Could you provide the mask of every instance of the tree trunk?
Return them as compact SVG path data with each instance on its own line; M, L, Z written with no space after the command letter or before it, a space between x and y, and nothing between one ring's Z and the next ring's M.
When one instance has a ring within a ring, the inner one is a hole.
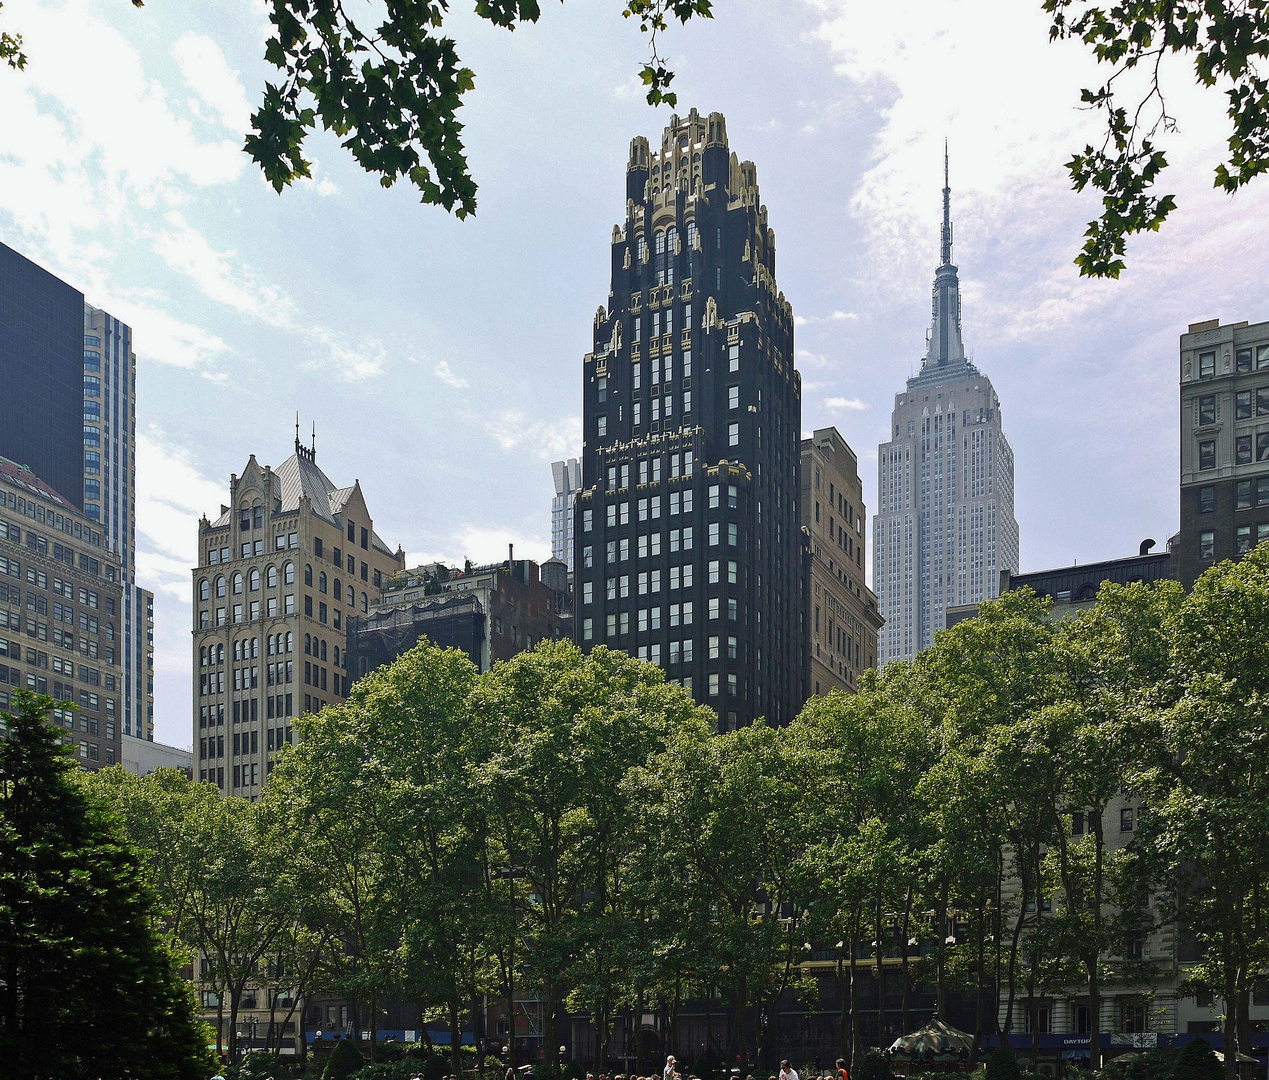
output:
M837 978L840 997L839 1020L839 1056L848 1061L851 1060L850 1037L848 1024L850 1008L850 989L847 979L847 973L840 950L837 961Z
M644 1047L642 1018L645 1004L643 987L639 987L636 997L636 1010L634 1019L635 1027L635 1058L636 1072L641 1076L644 1072L644 1066L643 1051Z
M451 1075L461 1078L461 1042L462 1038L460 1018L460 1009L458 991L455 990L447 1003L448 1011L448 1023L450 1031L451 1053Z
M1223 1030L1224 1075L1231 1080L1236 1075L1237 1065L1237 1013L1238 1009L1237 966L1230 954L1231 950L1227 948L1224 969L1225 1003L1225 1014Z
M545 991L544 999L541 1003L542 1012L542 1030L543 1034L542 1049L543 1064L550 1064L558 1058L559 1037L556 1011L558 995L556 986L549 979L544 987Z
M734 1000L728 1049L729 1055L739 1055L743 1065L747 1049L746 1043L745 1020L747 1005L747 984L744 976L739 976L735 981Z
M941 881L939 911L937 916L938 926L936 982L936 1014L940 1020L945 1020L945 983L946 939L948 935L948 898L949 882L948 877L945 872Z
M1104 857L1103 806L1093 816L1095 852L1094 887L1092 901L1093 927L1094 931L1091 951L1086 954L1085 962L1088 974L1090 1009L1090 1070L1097 1073L1102 1067L1100 1039L1101 1025L1101 1005L1099 961L1102 934L1103 861Z
M901 962L902 990L901 1019L902 1035L911 1032L909 1010L910 984L909 971L909 957L908 953L911 927L911 912L914 900L914 887L910 880L907 889L901 933Z
M875 898L875 938L876 944L874 952L876 965L877 1005L878 1033L876 1042L879 1047L884 1046L885 1038L885 989L884 948L882 930L882 903L879 889Z
M862 1040L862 1020L859 1008L859 982L855 946L858 935L854 932L859 922L855 919L852 923L852 931L848 936L847 944L849 949L850 973L851 1047L851 1070L857 1069L862 1058L860 1044Z
M977 962L975 1029L969 1063L970 1070L976 1066L982 1043L983 1035L985 994L986 898L980 892L977 914L977 935L978 939Z

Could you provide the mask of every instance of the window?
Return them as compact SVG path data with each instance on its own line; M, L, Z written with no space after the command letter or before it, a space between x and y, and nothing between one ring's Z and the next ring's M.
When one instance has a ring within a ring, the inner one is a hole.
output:
M1256 435L1256 461L1262 461L1269 460L1269 432L1258 432Z
M1215 363L1216 355L1215 351L1201 352L1199 358L1199 375L1200 379L1209 379L1214 377L1215 373Z
M1253 417L1252 408L1251 391L1239 391L1236 395L1236 419L1247 419Z
M1256 505L1269 505L1269 476L1263 476L1256 479Z
M283 582L287 585L293 585L295 581L295 565L291 562L286 562L283 567Z
M736 384L728 388L728 409L733 410L738 409L739 405L739 388Z
M607 433L607 419L606 415L600 415L597 419L597 435L600 437L606 437Z
M1256 394L1256 412L1257 416L1265 416L1269 415L1269 387L1262 387L1257 389Z
M597 401L601 403L607 401L607 383L608 381L606 376L601 376L596 379L597 397Z
M1252 486L1251 481L1238 481L1236 487L1236 499L1235 508L1239 510L1251 508L1253 504L1252 495Z
M1203 471L1212 470L1216 468L1216 445L1215 440L1205 440L1199 442L1199 469Z
M1134 829L1134 809L1129 807L1121 809L1120 816L1120 832L1132 832Z
M1257 524L1257 544L1259 544L1269 540L1269 523L1262 523Z
M1248 434L1246 435L1238 435L1235 439L1235 464L1249 464L1252 460L1252 436Z
M1210 425L1216 423L1216 395L1204 395L1199 398L1199 425Z
M1215 485L1205 485L1199 488L1199 512L1203 514L1215 513Z
M1256 347L1257 359L1256 367L1258 371L1269 368L1269 345L1260 345Z
M717 546L720 542L720 535L721 525L717 522L712 522L708 524L708 542L709 546Z
M1252 544L1252 538L1251 525L1237 527L1236 536L1235 551L1236 555L1245 555L1251 550Z
M1214 531L1204 531L1199 533L1199 557L1203 560L1210 560L1214 559Z
M720 695L720 675L717 673L710 673L708 676L708 694L712 697Z
M1252 370L1252 350L1248 348L1237 349L1236 358L1236 370L1239 372L1248 372Z
M739 344L733 344L728 347L729 372L735 372L739 370Z
M739 422L733 422L728 425L728 446L738 446L740 440L739 433Z

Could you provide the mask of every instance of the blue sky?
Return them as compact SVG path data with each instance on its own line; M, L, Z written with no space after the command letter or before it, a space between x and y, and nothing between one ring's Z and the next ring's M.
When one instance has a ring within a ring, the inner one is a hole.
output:
M249 454L276 465L290 453L295 412L317 427L318 460L338 484L360 479L381 536L416 559L497 559L513 540L518 552L545 557L549 546L550 461L579 449L581 364L596 307L607 300L610 231L624 213L624 163L632 135L658 136L670 112L647 108L636 78L645 45L615 0L545 4L540 24L506 33L455 7L448 27L478 82L462 113L480 205L466 223L362 175L331 138L314 139L315 178L278 197L238 148L263 80L264 5L246 0L133 7L118 0L7 0L0 21L26 36L27 72L0 71L0 236L133 325L139 364L139 579L156 590L156 737L189 745L190 584L199 515L214 514ZM681 108L725 112L732 149L754 162L777 241L777 277L798 318L798 363L804 378L804 430L835 423L859 454L869 508L875 504L876 454L895 395L922 355L938 241L943 137L949 138L966 346L996 386L1015 455L1023 571L1129 554L1146 535L1161 541L1177 527L1177 336L1191 320L1269 319L1264 231L1269 184L1230 199L1210 187L1225 128L1218 98L1197 92L1180 68L1167 88L1182 130L1171 142L1179 209L1161 235L1135 241L1121 282L1082 282L1070 264L1095 202L1069 192L1062 164L1093 130L1076 103L1091 66L1074 46L1049 44L1038 0L785 0L717 0L717 19L667 34Z

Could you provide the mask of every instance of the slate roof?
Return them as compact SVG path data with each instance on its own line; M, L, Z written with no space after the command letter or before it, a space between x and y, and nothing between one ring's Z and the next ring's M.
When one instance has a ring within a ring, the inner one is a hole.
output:
M297 511L303 495L309 498L313 512L331 525L337 525L336 516L342 513L357 485L337 488L320 467L306 455L295 453L273 471L280 488L282 513ZM388 555L395 554L376 533L372 531L371 540L375 548ZM229 526L231 511L227 510L212 523L213 527Z

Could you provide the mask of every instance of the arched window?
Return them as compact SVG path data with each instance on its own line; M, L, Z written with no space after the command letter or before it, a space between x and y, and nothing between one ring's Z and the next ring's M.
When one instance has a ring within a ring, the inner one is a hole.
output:
M666 252L666 235L664 230L657 230L654 235L654 270L656 284L665 284L666 263L667 259Z
M320 643L320 659L324 661L327 660L327 641L323 638Z
M215 593L218 598L223 598L226 594L226 579L222 576L218 576L215 582Z
M199 597L200 601L206 601L210 599L210 584L208 580L204 579L199 582Z
M313 573L311 564L306 564L304 572L304 584L307 586L312 586L313 582Z
M233 644L232 654L234 663L241 660L241 642L236 640Z
M234 595L240 595L243 591L243 575L239 572L234 572L232 580L232 590Z
M366 593L362 591L361 596L361 609L363 613L368 613L368 597Z
M324 571L319 573L318 582L318 588L319 592L325 594L328 590L328 581L326 573Z
M249 573L249 591L259 591L261 583L261 576L258 569L252 568Z
M283 568L283 580L285 585L293 585L295 581L295 565L291 562L286 562Z
M677 243L677 229L671 225L666 234L666 253L665 282L672 285L674 281L674 260Z
M285 636L285 650L289 655L293 650L293 632L287 632Z
M276 567L269 565L266 570L266 587L271 588L275 588L278 583L278 576Z
M207 647L200 647L200 666L203 667L207 666Z
M304 651L306 655L311 654L311 635L305 633L305 640Z
M637 240L637 252L639 263L645 262L647 258L647 244L644 236L640 235Z
M333 598L337 601L342 600L342 582L337 578L333 580Z
M347 587L347 602L349 607L355 607L355 591L352 583L350 582Z
M224 664L224 646L221 642L217 647L217 664Z

